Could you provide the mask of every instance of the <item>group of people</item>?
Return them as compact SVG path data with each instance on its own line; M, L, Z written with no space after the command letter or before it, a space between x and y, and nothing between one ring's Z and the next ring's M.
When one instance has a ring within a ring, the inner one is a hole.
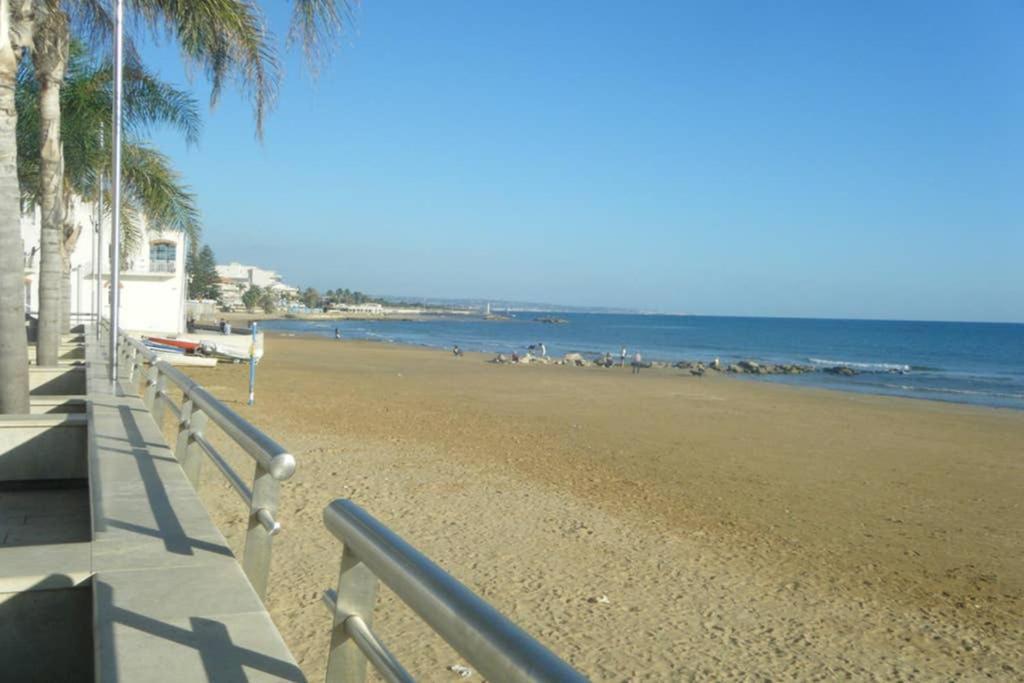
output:
M631 362L632 372L634 374L639 374L641 368L646 367L643 362L642 354L638 350L633 353ZM622 346L620 349L620 367L624 367L628 353L626 346Z

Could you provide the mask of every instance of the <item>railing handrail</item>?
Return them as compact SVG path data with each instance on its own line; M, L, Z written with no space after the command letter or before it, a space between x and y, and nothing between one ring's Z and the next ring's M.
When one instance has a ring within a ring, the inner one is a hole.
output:
M584 677L441 568L356 504L346 499L337 499L324 509L324 522L328 530L343 543L345 551L361 562L448 643L461 654L488 680L518 682L555 681L560 682L587 681ZM369 614L348 615L369 621Z
M118 330L119 350L112 362L127 365L126 380L136 389L140 375L145 383L140 396L156 422L162 428L165 407L173 413L177 423L177 434L174 453L186 476L195 488L199 488L202 462L205 456L213 462L248 508L248 525L242 557L242 567L259 597L264 598L269 580L272 539L282 528L275 518L278 509L280 482L292 477L296 467L295 458L276 442L197 383L137 340ZM256 463L251 488L209 441L205 434L206 425L215 424ZM182 391L182 402L180 408L166 390L168 380ZM99 326L109 328L111 323L101 317ZM150 370L142 376L143 363L149 363Z
M121 333L122 340L130 345L183 392L184 397L189 399L230 437L279 481L283 481L291 477L295 470L296 462L293 455L239 414L224 404L203 387L166 361L160 360L154 352L139 341Z

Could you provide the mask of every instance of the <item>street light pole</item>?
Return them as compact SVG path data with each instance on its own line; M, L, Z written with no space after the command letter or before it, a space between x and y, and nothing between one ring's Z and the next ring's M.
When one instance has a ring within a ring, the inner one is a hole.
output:
M110 336L110 376L112 384L116 386L118 378L117 356L118 348L119 319L120 251L121 166L122 87L123 81L123 0L115 0L113 59L113 114L112 137L112 207L111 292Z
M96 278L94 295L96 312L96 336L97 340L101 339L100 320L102 316L102 266L103 256L102 235L103 175L101 167L97 175L96 214L95 239L96 243L95 254L95 274ZM100 134L100 141L101 147L103 142L103 131L101 127Z

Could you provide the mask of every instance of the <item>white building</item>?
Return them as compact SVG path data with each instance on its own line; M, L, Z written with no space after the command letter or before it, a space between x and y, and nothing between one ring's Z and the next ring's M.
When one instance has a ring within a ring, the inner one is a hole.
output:
M177 232L145 232L135 253L128 256L120 274L120 326L128 331L166 335L183 333L185 328L185 303L187 288L185 273L186 236ZM101 278L97 279L95 264L95 207L91 204L74 201L72 210L74 220L83 228L71 255L71 282L70 307L73 323L79 315L84 319L95 315L97 281L102 288L102 315L108 318L110 313L110 255L111 232L109 216L103 222L103 243L101 247ZM38 210L22 217L21 228L25 257L25 307L32 316L38 315L39 246L40 242L40 214Z
M339 310L356 313L375 315L381 315L385 312L382 304L378 303L364 303L360 304L341 304L338 306Z
M263 269L255 266L244 265L237 262L232 262L226 265L217 265L216 269L220 279L221 299L224 305L230 308L239 308L243 306L241 296L246 290L253 286L269 290L277 295L279 299L288 299L298 296L299 292L298 288L287 285L283 281L283 277L275 271Z

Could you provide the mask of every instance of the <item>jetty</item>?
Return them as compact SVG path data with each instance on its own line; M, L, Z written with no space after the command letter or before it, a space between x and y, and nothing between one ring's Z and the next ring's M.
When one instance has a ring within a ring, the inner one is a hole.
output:
M306 681L266 608L274 536L287 532L289 520L278 519L278 495L300 464L286 449L137 340L121 333L111 336L108 323L102 320L66 334L58 367L30 367L32 413L0 416L0 663L5 681ZM364 681L370 665L387 681L415 681L373 630L373 614L381 582L490 681L581 681L585 678L364 510L340 498L324 508L324 525L339 542L338 581L324 592L324 629L331 633L327 670L328 683ZM203 476L224 477L239 500L238 514L248 520L243 553L236 558L195 492ZM226 439L251 459L252 472L237 472L214 445ZM109 354L111 337L117 341L115 356Z

